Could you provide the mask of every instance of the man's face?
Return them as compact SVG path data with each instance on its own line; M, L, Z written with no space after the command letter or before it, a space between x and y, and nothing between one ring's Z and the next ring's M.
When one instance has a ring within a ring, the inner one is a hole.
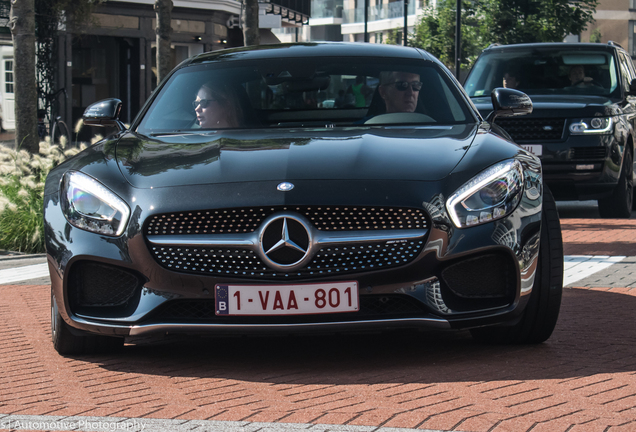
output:
M505 73L503 80L503 84L504 88L509 88L516 89L518 85L518 81L517 81L516 77L513 76L507 73Z
M571 69L569 76L571 83L574 84L578 83L584 80L585 76L584 68L580 66L576 66Z
M389 83L384 84L379 87L379 93L385 102L387 113L404 112L414 112L416 108L419 94L419 91L415 91L410 84L403 91L399 90L395 83L418 83L420 82L420 76L416 74L401 72L393 73L393 81Z

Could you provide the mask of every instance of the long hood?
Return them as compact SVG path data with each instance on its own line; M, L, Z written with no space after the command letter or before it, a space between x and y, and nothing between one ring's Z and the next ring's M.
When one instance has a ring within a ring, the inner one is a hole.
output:
M571 118L576 117L590 117L599 115L616 115L617 113L611 111L617 108L608 97L591 95L533 95L529 95L533 103L533 112L526 117L563 117L564 115ZM493 106L490 97L481 97L471 99L483 117L487 116L493 109Z
M333 130L307 131L260 130L206 134L195 134L149 137L127 134L116 144L115 153L120 170L131 185L141 188L220 183L321 179L344 180L391 179L433 181L446 177L460 161L473 141L477 130L475 125L412 128L373 128L363 127Z

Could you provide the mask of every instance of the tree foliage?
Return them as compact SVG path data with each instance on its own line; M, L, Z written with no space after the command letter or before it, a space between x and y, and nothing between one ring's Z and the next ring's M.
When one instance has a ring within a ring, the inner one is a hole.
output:
M507 44L541 42L560 42L569 34L580 34L592 21L598 0L463 0L462 5L461 52L462 66L466 67L472 64L482 49L493 43ZM426 9L409 40L409 45L426 49L448 66L454 65L455 53L455 34L456 0L439 0L436 7Z
M425 10L420 22L416 24L413 35L408 38L408 45L423 48L438 58L447 66L453 66L455 59L455 40L456 0L439 0L435 9L430 7ZM468 1L462 1L461 57L463 66L470 66L484 46L483 37L484 30L483 25L477 14L478 12L474 4Z
M576 1L564 0L479 0L478 8L484 19L484 24L492 34L486 40L490 43L500 43L505 44L543 42L560 42L569 34L580 34L593 19L598 0L580 0Z

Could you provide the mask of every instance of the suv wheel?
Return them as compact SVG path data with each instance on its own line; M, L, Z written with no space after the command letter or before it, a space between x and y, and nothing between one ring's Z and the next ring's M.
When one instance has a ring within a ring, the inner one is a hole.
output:
M563 255L563 249L560 223L555 201L547 186L544 190L540 244L537 268L533 288L529 299L520 321L511 326L502 326L484 327L472 329L471 333L474 338L483 342L503 344L524 343L542 343L550 337L556 325L560 309L562 295L564 266Z
M634 173L632 149L627 145L625 152L623 166L616 189L610 197L598 200L599 213L602 218L630 218L633 206L633 190L634 182L633 177Z

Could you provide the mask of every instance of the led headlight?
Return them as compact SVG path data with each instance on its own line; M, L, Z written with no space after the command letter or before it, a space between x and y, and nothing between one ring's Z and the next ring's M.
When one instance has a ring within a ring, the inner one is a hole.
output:
M609 134L613 133L613 119L610 117L594 117L592 118L587 118L574 120L569 127L570 133L573 135L598 134Z
M523 188L523 173L521 163L517 160L509 160L494 165L476 176L466 183L448 198L446 204L450 217L456 227L463 228L478 225L502 218L511 213L517 206L520 200Z
M122 234L128 221L130 210L126 203L103 185L91 177L79 172L67 172L62 180L61 197L62 209L68 221L77 228L109 236L118 236Z

